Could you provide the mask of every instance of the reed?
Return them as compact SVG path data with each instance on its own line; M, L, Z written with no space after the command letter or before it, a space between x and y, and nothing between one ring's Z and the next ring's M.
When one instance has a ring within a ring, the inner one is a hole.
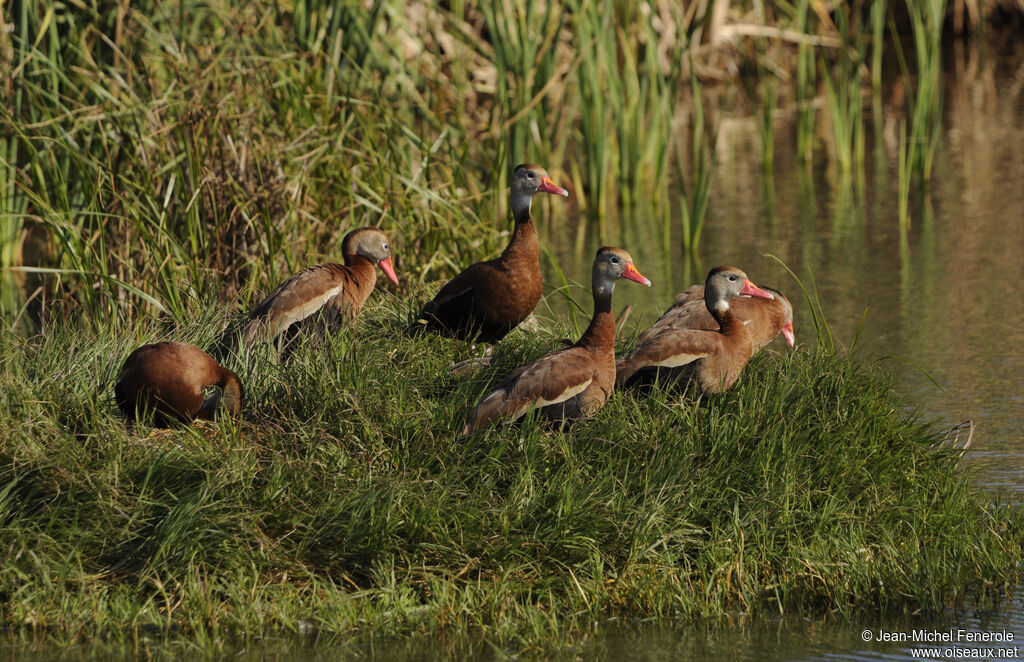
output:
M347 60L363 67L380 51L373 46L379 41L388 3L384 0L373 0L368 5L325 2L321 0L297 0L292 6L292 23L295 39L298 45L308 52L315 53L334 51L344 53Z
M840 10L835 13L835 21L842 43L835 66L831 66L827 59L821 58L819 67L824 84L832 131L835 158L845 179L854 172L854 167L862 168L864 157L863 104L862 96L863 70L868 40L861 31L859 12Z
M916 146L909 155L908 165L918 186L924 189L930 180L935 156L941 134L942 92L942 26L946 13L947 0L928 0L924 2L907 2L907 8L911 21L916 68L916 85L908 86L907 99L910 117L908 138ZM901 46L897 46L896 51L905 76L910 77Z
M243 305L282 276L317 259L334 257L343 229L366 223L395 230L399 265L406 245L417 257L403 265L414 282L435 280L501 247L505 239L507 173L511 164L533 159L569 177L579 207L611 223L613 206L653 200L662 216L678 203L666 200L680 171L683 243L696 251L704 222L714 164L701 106L707 92L691 64L688 91L682 77L692 55L690 39L716 27L694 6L659 1L642 7L605 0L577 0L561 7L506 0L495 3L400 3L390 0L340 5L305 0L293 5L186 0L175 5L137 4L106 13L30 2L5 5L0 50L10 102L0 109L5 130L0 135L0 261L5 319L34 320L43 300L127 319L159 311L178 317L214 281ZM879 72L881 20L889 4L873 2L868 27L853 10L836 12L840 35L851 35L836 57L801 38L797 47L798 151L808 162L813 153L815 86L824 80L837 162L846 173L863 158L860 97L869 40L873 81ZM941 91L935 76L943 5L914 5L915 60L925 64L913 87L909 138L916 146L909 163L919 185L931 175ZM763 84L755 89L764 164L774 161L771 112L783 92L766 71L789 55L780 41L765 42L774 27L764 20L754 44ZM765 6L763 15L808 37L822 31L808 2ZM686 146L674 133L673 118L688 117L695 140ZM26 260L21 244L30 233L40 248ZM23 314L30 294L36 297L31 314Z
M579 126L582 150L584 154L583 163L575 165L575 170L580 173L582 194L579 198L582 207L599 218L607 217L610 192L610 180L614 169L613 158L612 132L613 119L608 101L612 93L609 87L622 82L614 78L608 60L615 64L615 40L614 13L610 11L611 2L591 3L584 0L573 6L576 19L575 33L579 42L580 60L577 70L580 110Z
M663 25L672 25L677 31L682 29L681 9L670 4L659 3L655 6L663 10L660 15L644 16L638 12L628 18L634 27L629 32L619 29L617 36L617 50L621 63L615 74L617 93L610 97L614 102L612 111L618 146L616 168L620 202L627 207L645 200L658 202L659 182L664 181L668 171L674 102L679 96L678 82L682 76L681 64L688 46L687 40L681 37L670 41L659 36L654 24L659 18Z
M882 62L884 50L884 44L887 9L887 0L877 0L870 5L871 49L871 76L872 88L875 95L880 92L882 80Z
M552 3L532 3L521 0L501 0L493 3L481 3L479 7L490 35L488 45L493 51L493 60L496 71L497 104L490 119L501 128L499 143L505 152L505 171L526 160L528 155L535 154L538 160L550 161L551 154L561 152L548 146L565 143L566 137L560 137L562 127L556 120L557 112L549 98L567 72L559 60L559 47L569 8ZM499 181L503 187L507 173L499 174Z
M808 164L812 161L813 154L816 110L815 108L816 88L816 59L812 45L802 41L798 46L795 92L797 105L796 136L798 158ZM796 7L795 29L801 33L806 33L808 28L808 14L811 0L800 0Z
M771 190L770 184L774 162L774 126L779 97L779 82L772 68L774 62L779 61L781 47L765 38L758 37L754 41L753 57L755 61L751 66L755 75L742 76L745 92L754 110L756 124L760 140L760 160L767 192ZM758 24L763 28L767 27L767 19L764 5L756 8ZM800 75L798 63L798 76Z
M690 84L692 113L688 132L690 152L688 158L685 153L684 136L680 134L675 141L677 162L677 169L680 174L679 189L682 204L680 211L683 247L690 255L696 255L710 199L711 185L715 167L714 148L717 138L717 126L706 127L701 90L691 61L690 74ZM687 185L684 173L689 168L691 184Z

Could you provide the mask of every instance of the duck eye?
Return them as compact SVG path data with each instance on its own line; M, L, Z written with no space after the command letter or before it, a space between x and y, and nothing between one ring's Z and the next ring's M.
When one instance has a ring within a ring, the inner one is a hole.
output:
M610 259L610 262L613 264L619 264L620 261L618 257L614 256L613 255Z
M527 177L531 179L535 179L536 178L536 174L534 172L530 171L527 172Z
M389 250L389 245L386 241L383 245L383 249L386 251Z

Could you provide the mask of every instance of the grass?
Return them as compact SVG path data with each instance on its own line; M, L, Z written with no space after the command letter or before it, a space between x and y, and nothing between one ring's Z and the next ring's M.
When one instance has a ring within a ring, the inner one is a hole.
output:
M836 27L842 38L842 50L845 55L840 55L834 68L826 57L820 60L821 76L825 86L826 97L832 129L835 159L844 175L848 177L855 167L862 167L864 159L863 101L862 97L863 77L863 67L866 57L868 39L861 28L859 16L854 12L852 30L850 25L851 17L839 11L836 15ZM849 36L852 32L852 42Z
M415 307L378 291L357 330L337 334L326 347L304 346L284 366L258 348L230 363L246 385L249 400L241 419L164 431L126 431L112 401L110 383L126 353L140 343L169 337L208 346L223 323L221 308L198 308L187 325L149 320L128 327L64 321L34 339L4 332L0 373L0 422L9 432L0 443L0 544L10 552L0 575L3 626L38 631L63 642L94 638L125 645L146 631L193 639L208 651L223 650L237 641L317 632L322 641L365 636L476 632L498 645L540 651L604 618L716 618L732 613L855 616L878 612L936 612L971 593L992 598L1017 579L1023 514L973 492L957 456L937 431L908 414L884 373L854 357L825 351L769 352L755 358L735 390L715 399L667 393L618 393L595 419L568 431L549 431L531 421L459 442L454 431L482 392L509 369L553 348L568 329L559 327L499 344L492 369L455 383L442 375L467 349L455 341L405 337L402 332Z
M692 116L689 134L690 142L690 155L685 155L684 136L680 135L675 141L678 172L690 171L689 186L681 174L678 189L681 198L680 213L682 232L682 240L684 251L694 257L697 252L710 201L712 179L715 168L715 153L714 148L717 138L717 126L707 127L705 121L703 96L694 71L691 66L690 83L692 95Z

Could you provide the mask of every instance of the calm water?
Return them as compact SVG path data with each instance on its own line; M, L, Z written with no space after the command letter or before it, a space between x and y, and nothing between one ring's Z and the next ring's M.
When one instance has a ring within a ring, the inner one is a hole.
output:
M944 133L928 199L915 196L911 229L902 238L898 227L897 154L900 114L884 105L868 119L867 158L862 178L845 186L823 147L829 127L819 126L816 162L806 170L794 155L794 116L781 113L775 122L775 172L766 176L759 162L760 136L754 121L743 117L723 118L717 147L718 163L698 264L690 264L678 249L665 252L652 219L632 218L620 230L569 242L549 232L548 239L567 273L587 274L593 249L604 243L618 243L631 251L639 268L656 284L648 290L617 288L617 310L630 302L635 306L629 323L644 327L671 303L673 294L702 279L708 268L724 263L742 267L756 283L781 288L795 301L798 342L816 343L808 306L793 278L770 255L778 257L809 286L815 284L822 309L837 342L869 359L887 361L909 406L946 429L968 420L976 425L966 467L977 487L1019 502L1024 496L1024 256L1024 57L980 60L977 53L957 53L946 82ZM625 631L610 627L581 649L585 656L646 660L890 660L915 659L912 643L863 642L863 628L911 635L914 629L1006 633L1015 639L1007 644L961 643L960 648L1018 646L1009 654L1024 658L1024 603L1020 591L997 612L954 614L924 623L819 624L793 620L750 622L712 629L647 626ZM948 644L924 644L945 658L972 655Z
M544 240L570 279L587 280L595 247L609 242L628 248L654 288L624 286L617 290L616 309L633 304L629 324L646 325L671 303L673 294L701 280L709 267L729 263L744 268L755 282L785 290L795 302L798 342L815 343L807 307L794 280L768 254L781 258L806 284L814 283L834 338L847 348L853 344L870 360L895 355L915 364L888 359L909 405L946 428L969 419L976 425L967 465L977 486L1018 501L1024 498L1024 230L1024 57L978 60L978 53L955 53L947 83L943 143L937 155L930 200L915 204L911 229L903 241L898 230L896 186L899 113L885 106L867 120L869 149L861 183L844 187L828 155L828 126L820 125L814 165L805 170L794 157L794 115L783 110L775 122L775 174L766 177L759 163L759 134L752 119L722 116L713 196L697 265L686 260L678 248L664 250L660 222L641 213L618 220L619 229L601 233L583 221L553 222L564 208L545 206L539 213ZM947 657L953 647L1018 646L1017 655L1024 658L1024 591L994 612L953 614L928 622L832 624L789 619L675 627L660 625L607 625L563 653L566 659L669 660L913 660L912 643L863 642L862 630L910 635L914 630L946 632L960 628L978 632L1011 634L1015 640L1007 643L922 644ZM516 651L497 651L484 642L440 642L412 639L371 645L309 648L281 641L233 656L241 660L292 660L373 657L410 661L462 657L495 658ZM0 656L12 659L104 659L99 651L0 644ZM560 315L565 308L558 296L550 297L550 310Z
M907 402L946 428L971 419L976 425L970 457L977 485L1021 498L1024 491L1024 168L1024 59L998 61L992 57L984 66L963 64L948 76L943 141L936 157L930 197L912 196L912 226L902 242L897 220L897 148L901 115L883 105L877 123L869 115L866 162L861 186L840 175L828 158L828 126L819 122L815 164L805 169L793 154L795 115L782 112L775 123L775 174L766 176L759 163L760 137L754 121L743 116L722 118L712 199L702 238L698 265L685 259L673 232L673 249L664 251L660 223L641 214L617 220L621 228L600 234L591 227L581 242L577 228L542 229L565 273L587 281L594 249L608 242L630 250L639 269L655 283L649 290L627 283L616 289L616 310L633 303L629 325L646 326L671 304L674 293L702 280L708 269L724 263L742 267L756 283L781 288L796 304L797 342L816 343L807 303L794 279L769 254L780 259L809 286L816 285L821 307L838 344L854 346L866 357L886 360L898 377ZM545 216L558 211L548 206Z

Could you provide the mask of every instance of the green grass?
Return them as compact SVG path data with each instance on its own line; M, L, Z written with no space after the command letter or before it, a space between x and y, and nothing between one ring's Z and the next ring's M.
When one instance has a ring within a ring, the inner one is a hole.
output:
M695 398L694 393L618 393L596 418L568 431L549 431L531 421L460 441L455 433L464 415L491 383L513 367L552 349L567 330L559 325L536 336L518 332L498 347L493 368L471 379L452 382L445 369L468 351L459 342L402 335L414 304L377 291L357 330L337 334L326 347L304 346L284 366L261 348L226 363L240 373L249 398L241 419L166 431L126 430L112 402L110 386L122 359L138 344L168 337L207 345L215 339L224 312L209 307L195 310L191 323L175 325L149 320L130 326L55 321L44 337L0 336L0 423L8 432L0 443L0 544L9 554L0 575L2 625L43 632L60 643L95 638L126 645L146 631L195 640L203 650L223 650L238 641L319 632L322 639L425 633L477 633L501 645L541 651L607 617L713 618L732 613L855 616L878 612L937 612L969 594L995 597L1017 578L1024 515L973 491L956 452L943 447L941 433L909 415L885 374L857 358L823 351L768 352L754 359L736 388L719 398Z

